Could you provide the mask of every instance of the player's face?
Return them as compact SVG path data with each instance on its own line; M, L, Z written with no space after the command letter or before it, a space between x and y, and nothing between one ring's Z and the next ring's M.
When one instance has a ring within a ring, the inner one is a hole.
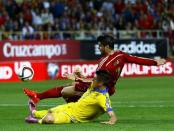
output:
M99 44L99 49L102 55L106 54L105 50L105 46L101 44Z
M99 87L103 86L103 82L99 81L97 77L93 78L93 84L92 82L93 87Z

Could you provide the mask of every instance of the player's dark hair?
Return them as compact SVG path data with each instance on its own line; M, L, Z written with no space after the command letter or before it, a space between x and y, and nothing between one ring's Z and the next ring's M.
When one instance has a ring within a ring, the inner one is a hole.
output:
M96 70L97 80L97 81L102 82L103 82L105 86L107 86L111 80L112 79L111 75L108 71L104 70L98 70L97 72Z
M106 46L107 46L108 44L109 48L114 49L114 38L112 36L108 35L102 35L97 38L97 42L100 42L101 45Z

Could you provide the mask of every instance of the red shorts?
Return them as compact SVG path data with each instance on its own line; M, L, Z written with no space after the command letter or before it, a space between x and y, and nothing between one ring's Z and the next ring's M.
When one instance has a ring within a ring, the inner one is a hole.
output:
M77 80L75 86L75 91L86 92L89 87L90 87L91 83L89 82L85 82ZM115 87L109 87L109 88L108 92L110 96L114 94L115 92Z

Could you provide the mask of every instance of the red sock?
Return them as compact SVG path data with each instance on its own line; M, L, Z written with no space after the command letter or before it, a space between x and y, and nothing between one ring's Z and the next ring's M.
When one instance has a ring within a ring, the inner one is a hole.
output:
M57 98L62 96L61 92L63 88L62 86L58 87L53 88L41 93L37 93L37 96L40 100L48 98Z

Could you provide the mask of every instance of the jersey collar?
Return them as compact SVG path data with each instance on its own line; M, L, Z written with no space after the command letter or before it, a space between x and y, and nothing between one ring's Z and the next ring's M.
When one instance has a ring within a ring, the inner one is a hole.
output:
M108 92L108 88L107 87L104 89L103 90L97 87L94 87L94 91L99 92L104 94Z

